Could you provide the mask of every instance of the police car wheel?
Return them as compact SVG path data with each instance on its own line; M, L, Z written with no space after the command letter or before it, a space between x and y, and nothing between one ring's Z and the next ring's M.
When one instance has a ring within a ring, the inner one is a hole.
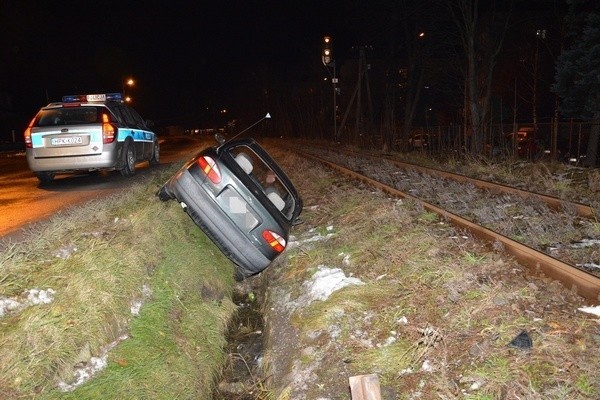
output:
M151 159L150 157L149 163L152 167L153 166L159 165L160 161L160 149L158 141L155 141L153 149L153 153Z
M136 158L134 149L130 142L126 142L124 146L123 153L123 160L122 167L120 171L123 176L129 176L134 175L135 171L135 166Z

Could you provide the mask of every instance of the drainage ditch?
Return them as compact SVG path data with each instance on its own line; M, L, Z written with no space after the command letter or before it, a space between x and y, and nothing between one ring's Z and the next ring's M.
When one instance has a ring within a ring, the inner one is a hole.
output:
M227 336L227 358L213 396L214 400L255 400L261 398L261 393L265 394L263 384L264 379L262 375L263 371L261 363L263 352L263 317L260 305L252 288L246 285L240 285L233 294L233 300L238 307L238 311L230 323Z

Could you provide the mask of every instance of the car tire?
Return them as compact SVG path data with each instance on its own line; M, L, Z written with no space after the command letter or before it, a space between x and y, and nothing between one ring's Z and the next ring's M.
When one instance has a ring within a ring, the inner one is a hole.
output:
M245 280L245 275L239 270L237 265L234 265L234 280L237 282L241 282Z
M135 150L133 146L130 141L126 141L123 148L121 158L122 156L122 166L119 172L124 176L131 176L135 174L135 169L136 159Z
M55 174L54 172L37 172L36 175L38 179L42 185L46 185L51 183L54 180Z
M158 196L161 201L167 201L171 200L175 198L172 194L168 189L166 185L163 185L159 190L156 195Z
M159 165L160 161L160 148L158 140L154 142L152 155L149 161L149 166L154 166Z

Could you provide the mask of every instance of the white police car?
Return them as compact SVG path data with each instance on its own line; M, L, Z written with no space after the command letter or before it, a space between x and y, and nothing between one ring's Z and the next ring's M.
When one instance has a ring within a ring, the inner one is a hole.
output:
M136 162L149 161L150 165L158 165L160 153L157 135L151 129L151 122L145 120L132 108L125 104L120 93L63 96L62 102L51 103L40 109L27 128L24 134L27 162L42 184L51 183L56 173L80 172L100 170L119 170L123 176L134 175Z

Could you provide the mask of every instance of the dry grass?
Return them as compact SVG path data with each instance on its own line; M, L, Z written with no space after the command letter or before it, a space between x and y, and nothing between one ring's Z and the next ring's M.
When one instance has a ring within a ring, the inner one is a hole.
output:
M583 302L556 283L535 278L513 261L489 250L410 202L394 200L328 172L309 167L306 162L286 153L282 163L300 189L305 201L304 224L294 231L301 245L288 253L288 263L279 269L269 270L267 296L270 315L268 352L265 356L275 393L290 398L346 398L348 378L353 375L375 373L379 376L385 398L453 399L458 398L486 399L519 398L535 399L596 398L600 391L594 372L600 365L596 351L586 351L597 345L598 322L576 310ZM358 278L365 284L346 287L332 294L327 300L301 303L302 285L315 273L317 265L343 269L346 275ZM530 352L509 347L508 343L525 329L534 341ZM318 232L325 232L332 226L333 237L323 241L301 242ZM541 228L540 235L549 234Z

